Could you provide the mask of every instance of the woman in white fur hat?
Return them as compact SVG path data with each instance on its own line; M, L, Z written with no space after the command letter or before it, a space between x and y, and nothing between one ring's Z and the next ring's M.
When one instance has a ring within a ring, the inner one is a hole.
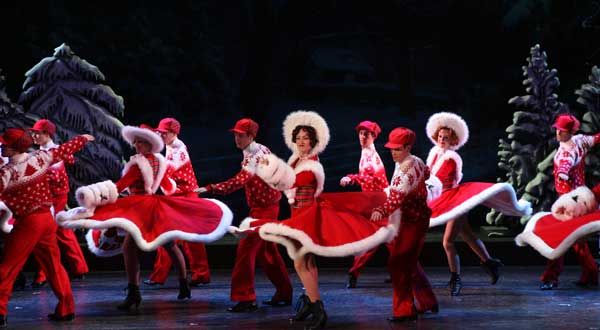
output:
M139 264L140 251L151 251L165 245L179 272L179 290L178 299L192 298L187 279L185 260L174 240L182 240L196 242L209 242L221 238L231 222L232 214L228 207L218 201L213 200L168 196L176 191L175 182L167 176L167 162L160 152L164 146L163 139L148 126L142 125L141 127L125 126L122 130L122 137L135 148L136 152L125 166L121 179L114 184L110 180L79 188L75 194L81 207L67 212L62 212L56 217L60 225L67 227L81 227L93 229L87 234L89 250L100 256L114 255L119 252L119 242L115 240L114 226L126 232L122 246L128 280L128 294L124 301L116 307L125 310L134 305L137 309L141 301L139 286L140 269ZM129 196L117 199L118 193L129 190ZM160 187L166 196L155 195Z
M472 182L459 184L463 176L462 169L463 161L456 151L468 141L469 131L467 124L461 117L453 113L441 112L431 116L427 122L426 131L427 135L434 144L428 155L427 164L431 171L430 186L441 186L441 196L430 196L429 206L433 210L429 227L446 224L443 240L443 244L446 254L451 274L449 285L450 295L454 296L459 295L462 287L460 276L460 261L454 243L459 234L462 238L477 255L483 268L487 271L491 279L491 284L496 284L499 277L499 269L502 265L500 260L491 258L483 242L476 236L467 220L467 213L476 206L482 204L494 208L508 215L522 216L531 213L529 202L516 200L516 194L512 186L506 183L496 183Z
M269 155L260 162L256 174L276 189L285 191L291 210L291 218L281 221L270 219L247 219L237 228L231 228L233 233L258 231L261 237L266 240L276 242L285 246L306 291L299 299L297 312L290 321L303 321L312 315L312 321L306 325L305 329L317 329L326 326L327 316L320 295L318 284L318 272L315 256L338 257L361 254L385 242L390 242L397 233L399 218L395 218L392 225L385 221L374 222L369 220L373 209L383 203L387 197L381 192L374 193L358 192L322 194L325 176L323 167L320 163L318 155L324 150L330 139L329 129L324 119L317 112L307 111L297 111L288 115L284 122L283 133L286 144L293 153L287 163L273 155Z

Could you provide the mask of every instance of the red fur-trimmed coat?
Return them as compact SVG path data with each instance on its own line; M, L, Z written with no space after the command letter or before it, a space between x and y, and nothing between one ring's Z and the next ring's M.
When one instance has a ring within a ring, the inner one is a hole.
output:
M216 194L227 195L244 187L248 206L252 208L257 207L262 208L270 206L279 202L281 195L279 191L268 184L260 177L256 173L258 163L261 158L265 157L271 153L267 147L255 142L251 142L243 151L244 158L241 163L242 169L233 177L228 180L219 183L206 186L206 189Z
M0 190L3 200L16 217L27 215L43 207L50 207L52 204L52 196L46 175L48 170L51 165L70 158L76 152L83 148L87 141L83 136L77 136L72 140L63 144L56 148L49 150L39 150L32 153L25 153L20 155L19 159L12 158L11 162L0 167Z
M456 187L463 177L462 168L463 163L461 157L453 150L444 150L437 146L434 146L430 151L427 160L427 166L429 167L431 174L437 177L441 181L443 190L444 190Z
M397 163L391 182L389 191L389 195L384 204L374 209L387 217L400 207L402 214L402 221L420 221L424 219L428 219L432 212L427 205L427 192L425 180L429 178L429 170L422 160L415 156L410 155L400 163Z
M578 187L585 185L585 158L589 150L600 141L600 134L592 135L585 135L579 134L572 137L569 142L561 142L559 147L554 157L554 167L555 189L559 195L565 194Z
M167 163L164 157L157 153L155 154L149 153L144 155L140 154L133 155L125 166L122 177L115 183L118 193L128 188L130 195L154 195L160 186L165 195L172 195L176 190L175 182L166 175Z
M175 139L172 144L166 146L166 158L169 168L169 177L174 180L176 187L175 196L192 192L198 188L198 184L186 145L180 139Z
M359 165L359 174L350 174L345 175L352 180L350 183L361 186L362 191L369 192L379 192L384 191L384 189L388 187L388 181L386 175L385 168L383 163L375 148L374 144L362 149Z

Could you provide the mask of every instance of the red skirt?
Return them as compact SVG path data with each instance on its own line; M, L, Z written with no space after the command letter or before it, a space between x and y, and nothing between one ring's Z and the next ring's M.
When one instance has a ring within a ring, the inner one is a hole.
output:
M173 240L181 240L193 242L211 242L223 237L231 223L232 214L229 208L218 200L198 198L151 195L136 195L118 199L115 203L97 207L93 212L81 207L59 213L57 220L61 226L69 228L84 228L91 229L87 236L88 246L93 253L103 256L119 254L122 240L126 233L130 234L140 249L146 251L151 251Z
M495 209L504 214L512 216L522 216L531 214L531 207L529 202L524 200L517 200L516 193L511 185L507 183L500 183L468 182L460 185L454 188L443 191L439 197L428 203L432 211L430 222L430 227L441 225L462 215L467 213L476 206L483 205Z
M233 228L233 231L249 233L258 231L261 237L266 240L276 242L286 247L290 258L294 259L308 253L330 257L340 257L361 254L391 240L396 236L400 219L398 210L391 217L375 222L369 220L374 208L383 204L386 199L386 193L348 192L346 193L325 193L320 195L315 202L305 209L295 212L294 216L288 219L280 221L273 219L246 219L239 228Z
M516 244L520 246L530 245L541 254L548 259L555 259L563 255L578 240L592 233L600 231L600 210L592 213L565 221L558 220L548 212L539 212L532 216L522 233L515 237Z

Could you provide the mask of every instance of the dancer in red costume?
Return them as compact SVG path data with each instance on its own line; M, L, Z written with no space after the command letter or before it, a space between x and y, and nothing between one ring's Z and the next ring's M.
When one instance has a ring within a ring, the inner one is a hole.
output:
M580 123L573 115L563 114L557 117L553 126L556 130L556 138L560 145L554 157L554 170L555 188L558 194L561 195L568 193L578 187L585 186L585 158L589 150L600 141L600 133L593 136L580 135L575 135L579 128ZM579 280L575 285L584 287L589 286L598 286L598 268L590 251L586 240L575 242L572 246L576 254L577 260L583 269ZM556 259L548 261L546 268L540 279L542 283L540 285L540 290L550 290L557 286L559 281L558 279L564 268L564 256L561 256Z
M68 263L71 277L81 279L89 270L78 240L72 229L58 227L57 234L57 240L63 259ZM71 157L63 162L57 163L51 166L48 172L49 183L52 195L54 214L64 210L68 200L69 184L69 180L66 172L65 165L74 165L74 158ZM34 143L39 146L41 150L49 150L59 147L52 141L56 131L56 126L50 120L42 119L34 123L33 127L29 129L31 133ZM38 287L43 286L46 282L46 277L43 270L39 268L31 287ZM34 257L39 259L35 252Z
M254 278L256 261L260 264L263 270L277 290L270 300L263 301L264 304L275 306L287 306L291 304L292 294L292 287L285 264L277 248L276 244L264 241L254 234L240 240L238 244L231 282L231 301L239 302L227 310L231 312L247 312L257 310ZM237 148L243 151L242 170L232 178L220 183L207 185L205 189L210 192L222 195L229 194L240 189L245 188L247 204L250 208L250 217L259 218L277 219L279 211L280 192L267 184L255 171L260 158L270 154L270 150L265 146L254 141L258 132L259 125L251 119L245 118L238 121L230 131L233 132Z
M359 255L383 243L391 241L397 232L399 221L399 213L395 213L390 219L390 224L386 221L372 222L369 218L374 207L385 201L385 193L351 193L321 194L325 177L323 168L318 159L318 154L324 150L329 141L329 128L321 116L314 112L306 111L296 111L287 116L283 126L284 140L293 153L287 164L273 155L266 155L260 162L256 172L269 184L276 189L285 190L292 212L292 218L278 222L268 219L245 219L239 228L232 228L230 232L239 233L258 232L263 239L279 243L285 246L305 289L306 293L300 296L297 313L292 317L291 321L301 321L312 315L312 320L304 329L315 329L325 327L327 316L320 295L318 284L318 271L314 255L337 257L352 255Z
M396 166L391 182L389 195L385 202L374 210L371 216L371 221L377 221L400 210L402 215L402 220L398 234L392 244L388 265L391 276L393 291L393 316L388 319L392 322L402 322L408 320L415 320L418 312L430 311L436 314L438 310L438 304L429 282L418 261L424 241L429 222L431 211L427 205L427 192L425 181L429 176L429 171L423 161L410 153L416 139L415 133L410 129L399 127L390 132L388 141L384 146L390 149ZM419 305L418 311L415 305L415 299Z
M169 168L169 176L175 181L177 190L172 196L182 196L196 198L197 194L196 190L199 188L186 145L178 138L181 128L181 124L175 118L165 118L160 121L156 130L160 135L166 147L166 158ZM184 241L179 243L183 253L187 258L191 273L190 285L195 286L202 284L208 284L210 281L210 273L205 245L202 243L193 243ZM151 285L164 284L167 279L169 271L172 265L172 260L165 248L158 248L153 271L147 280L144 280L144 284Z
M363 121L356 126L356 130L358 134L359 142L362 148L358 174L349 174L343 177L340 181L340 186L356 185L360 185L362 191L369 192L383 192L388 186L388 182L384 165L380 157L375 148L374 141L382 130L377 123L369 121ZM359 275L366 264L374 255L377 249L373 249L360 256L355 257L353 265L348 272L348 277L347 288L356 288L356 283Z
M7 323L7 305L14 281L29 256L34 250L41 256L39 260L42 270L46 273L51 287L58 300L54 313L48 315L50 320L61 321L74 319L75 306L68 276L60 261L60 253L56 239L57 226L50 211L52 204L52 196L47 178L47 171L52 164L68 159L88 142L94 139L91 135L79 136L55 149L26 153L34 143L29 133L22 129L11 128L6 130L0 138L2 145L2 156L10 159L9 163L0 167L0 191L5 204L13 213L16 221L6 240L0 267L0 326L5 327ZM2 230L8 230L6 222L7 218L2 218Z
M77 189L76 196L83 207L60 213L56 218L63 227L81 227L97 229L107 229L115 226L127 232L122 246L125 262L125 267L128 279L128 294L124 301L116 307L125 310L134 305L138 307L141 301L141 295L139 289L139 250L150 251L164 245L176 264L179 272L179 290L178 299L192 298L186 278L185 259L174 241L178 239L197 242L213 241L222 237L232 218L230 210L222 203L205 199L176 196L171 196L177 189L174 180L167 175L167 161L159 153L164 147L162 140L150 127L140 128L126 125L122 130L123 138L136 149L137 154L131 157L124 170L124 176L117 182L106 181ZM128 189L129 197L117 199L118 193ZM154 195L160 187L167 196Z
M457 253L454 243L459 234L463 239L476 254L480 260L482 266L490 276L491 284L496 284L500 276L499 269L502 265L500 260L491 258L484 244L474 233L468 221L467 216L468 211L480 204L493 207L506 214L519 216L531 213L530 203L523 201L516 202L516 195L512 186L505 183L496 183L472 182L459 184L462 178L462 160L456 151L466 143L469 137L468 126L461 117L453 113L441 112L433 115L429 118L426 128L427 135L435 145L428 154L427 163L432 173L430 182L441 186L441 194L428 203L432 211L431 226L447 223L443 238L443 244L446 254L451 275L448 287L450 295L455 296L459 295L462 287L462 282L460 276L460 259Z

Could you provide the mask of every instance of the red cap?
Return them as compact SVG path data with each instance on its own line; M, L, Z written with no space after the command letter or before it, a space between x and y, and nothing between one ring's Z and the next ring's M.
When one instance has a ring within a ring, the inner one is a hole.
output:
M259 126L256 122L251 119L247 118L243 118L236 122L235 127L229 130L230 132L234 132L242 134L248 134L253 136L256 137L259 127Z
M176 119L172 118L165 118L160 121L158 126L155 130L163 133L170 132L177 134L181 133L180 132L181 126L179 122Z
M366 130L373 133L375 138L378 136L381 131L380 127L377 123L369 121L363 121L357 125L355 129L358 132L362 129Z
M387 148L393 149L401 147L405 145L413 145L416 139L415 133L411 130L407 128L402 127L398 127L391 131L389 134L388 142L383 146Z
M49 120L45 119L41 119L37 121L36 121L32 128L28 129L31 131L46 131L50 136L54 136L54 135L56 131L56 125Z
M26 130L18 128L8 128L0 138L0 143L9 147L13 148L17 151L22 153L27 151L33 144L33 140L30 134Z
M555 123L551 126L557 129L562 131L573 132L573 133L577 131L578 130L580 126L580 122L573 116L569 114L561 114L556 118Z

